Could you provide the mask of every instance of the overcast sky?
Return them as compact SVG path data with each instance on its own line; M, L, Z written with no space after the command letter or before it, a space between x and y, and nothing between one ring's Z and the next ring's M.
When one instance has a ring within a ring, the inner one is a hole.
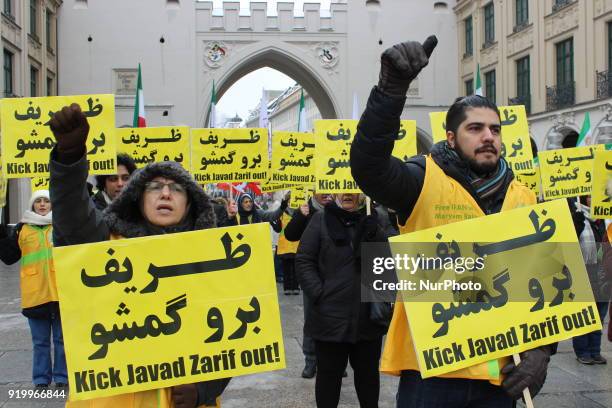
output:
M228 117L232 117L237 113L243 120L247 119L249 111L254 108L259 106L262 95L262 89L271 90L283 90L295 84L295 80L284 74L271 68L266 67L257 70L248 74L236 82L223 96L218 102L217 107L217 111Z
M259 104L262 96L262 89L271 90L283 90L296 83L294 80L278 71L268 68L262 68L247 75L236 82L223 96L218 102L217 107L218 114L222 113L229 118L232 117L237 113L243 120L247 119L249 111ZM276 11L276 6L277 0L268 0L268 10ZM321 0L321 8L324 10L329 10L330 0ZM248 0L240 0L242 10L248 10L250 1ZM303 9L304 0L295 0L296 7L299 11ZM214 8L222 9L222 0L213 0L214 4Z

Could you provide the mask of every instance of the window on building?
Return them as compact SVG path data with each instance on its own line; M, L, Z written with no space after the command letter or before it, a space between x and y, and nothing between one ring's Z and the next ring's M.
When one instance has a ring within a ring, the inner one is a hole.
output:
M12 96L13 94L13 53L5 49L4 50L4 96Z
M529 55L516 61L517 89L517 97L520 103L524 104L528 113L530 113L530 60Z
M557 86L559 87L568 85L574 82L573 50L573 38L571 38L556 44L557 81Z
M485 96L490 100L495 103L496 101L496 72L497 71L493 70L485 73Z
M515 14L516 18L516 26L522 26L528 23L529 18L528 11L528 0L516 0L515 4L516 10Z
M54 94L54 89L53 78L51 77L47 77L46 83L47 87L47 96L53 96Z
M470 80L465 81L465 95L468 96L473 94L474 92L474 83L473 79L468 79Z
M38 69L31 65L30 70L30 96L34 97L39 95L38 94L38 73L39 73Z
M12 15L12 0L4 0L4 10L3 8L4 13L8 15Z
M30 0L30 34L36 36L37 36L37 0Z
M473 55L473 23L472 16L470 16L464 20L465 26L465 52L466 56L470 56Z
M48 49L53 49L52 34L52 22L53 14L50 10L46 10L45 25L46 45Z
M494 3L490 1L484 8L484 27L485 31L484 33L485 45L493 43L495 39L495 34L494 11Z

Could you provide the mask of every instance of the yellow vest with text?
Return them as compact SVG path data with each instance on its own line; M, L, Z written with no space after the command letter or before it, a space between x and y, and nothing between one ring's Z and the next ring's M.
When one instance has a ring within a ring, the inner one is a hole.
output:
M52 256L52 226L33 226L28 224L24 224L21 229L18 239L18 244L21 250L22 255L20 261L21 266L20 273L20 279L22 303L22 308L29 308L54 301L58 301L55 273Z
M81 401L68 401L65 407L68 408L173 408L174 404L172 403L171 388L162 388L138 392L122 394L114 396L93 399ZM111 240L124 238L122 236L111 234ZM221 408L220 397L217 398L215 408ZM208 407L203 405L200 407Z
M431 157L427 155L424 183L421 193L410 216L404 225L399 227L401 234L422 230L485 215L473 197L455 180L447 176ZM381 362L381 372L393 375L399 375L404 370L419 370L413 343L411 338L409 325L403 303L397 302L395 306L391 323L388 332ZM509 362L509 357L478 364L439 376L447 378L459 378L485 380L497 385L501 384L500 368ZM537 204L534 192L512 180L507 190L501 211Z
M295 254L299 245L299 241L292 242L287 240L285 236L285 229L287 225L291 220L292 217L288 213L283 213L281 220L282 220L282 230L279 236L277 247L277 255L290 254Z

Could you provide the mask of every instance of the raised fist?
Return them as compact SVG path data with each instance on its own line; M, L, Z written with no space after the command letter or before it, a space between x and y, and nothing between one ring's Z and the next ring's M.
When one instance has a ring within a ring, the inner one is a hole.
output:
M227 209L228 218L234 218L238 212L238 208L236 203L232 198L228 204Z
M56 112L50 122L50 127L56 139L58 152L61 154L71 155L76 154L84 154L85 150L85 146L89 130L89 124L79 105L74 102L72 105L63 107L60 111Z
M415 79L423 68L428 65L429 59L438 41L436 37L432 35L421 45L418 41L409 41L394 45L383 52L381 56L381 66L378 87L381 91L391 96L400 97L405 97L411 81Z
M303 204L299 207L299 209L303 216L308 216L310 211L309 205L307 202Z

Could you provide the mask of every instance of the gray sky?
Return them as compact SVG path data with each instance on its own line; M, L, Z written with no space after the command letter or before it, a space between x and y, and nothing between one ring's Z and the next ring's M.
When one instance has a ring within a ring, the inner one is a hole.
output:
M295 83L294 80L278 71L266 67L253 72L245 76L236 82L223 96L218 102L217 107L217 112L231 118L237 113L243 120L247 119L249 111L258 105L261 99L262 93L262 88L269 90L283 90ZM329 10L330 0L321 0L321 10ZM277 0L268 0L268 10L275 11ZM240 0L242 10L249 10L249 0ZM303 6L304 0L295 0L294 2L297 10L303 10ZM214 8L218 9L222 9L222 0L213 0Z
M286 75L276 70L266 67L250 73L238 80L223 96L218 102L217 106L217 110L219 117L223 114L227 117L232 117L237 113L243 120L247 119L249 111L254 108L259 106L262 95L262 89L271 90L283 90L296 83L295 81Z

